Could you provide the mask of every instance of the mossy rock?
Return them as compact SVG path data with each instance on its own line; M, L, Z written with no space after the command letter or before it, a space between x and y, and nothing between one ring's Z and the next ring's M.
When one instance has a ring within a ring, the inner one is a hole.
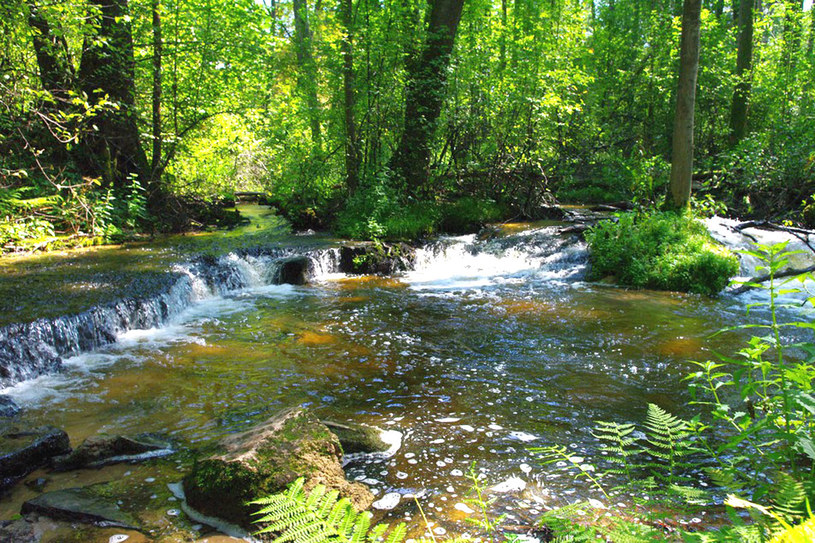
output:
M284 411L248 431L223 438L219 445L222 452L196 463L191 473L184 478L183 484L188 504L200 512L251 529L255 506L246 505L249 501L281 491L300 476L306 477L306 489L322 484L348 498L358 510L368 509L373 501L373 496L364 484L347 482L341 464L343 451L338 438L310 412L304 409L295 408Z
M323 420L322 422L338 437L345 454L368 453L386 452L391 447L381 439L381 430L375 427L363 424L347 423L341 423Z
M415 261L415 248L405 243L386 244L382 243L370 243L351 246L342 246L340 250L340 269L343 273L354 274L374 274L387 275L408 270L412 267Z

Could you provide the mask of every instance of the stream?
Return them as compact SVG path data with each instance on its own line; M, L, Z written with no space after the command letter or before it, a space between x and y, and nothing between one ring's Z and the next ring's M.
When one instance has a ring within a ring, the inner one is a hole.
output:
M312 249L313 277L307 286L270 284L279 255L224 254L220 259L231 262L228 274L209 274L205 282L196 266L176 266L176 274L185 279L183 295L165 298L166 315L144 328L118 331L115 342L64 358L61 371L14 383L1 390L23 408L22 420L28 425L51 424L67 430L74 445L97 433L126 434L161 431L189 448L206 449L222 436L244 430L288 406L307 405L323 419L362 422L399 433L400 447L391 455L351 460L346 467L349 479L364 481L379 498L396 495L403 503L385 516L391 520L419 521L410 496L417 496L439 534L468 531L462 499L473 482L466 476L472 466L497 498L495 511L508 513L508 524L528 524L547 509L596 496L587 485L550 466L542 467L528 447L560 444L589 459L596 444L591 432L594 421L642 422L648 402L687 417L685 376L691 369L688 360L709 360L714 352L735 352L743 342L745 334L710 335L724 326L744 321L745 305L755 295L708 297L672 293L629 290L583 281L588 259L585 244L553 223L510 225L488 241L469 236L444 238L419 250L415 270L389 277L338 274L331 248ZM168 465L119 466L51 476L48 489L129 476L139 486L155 486L142 506L164 516L177 505L165 486L177 480L189 457L182 455ZM0 500L0 518L11 518L35 491L22 483ZM734 247L745 241L733 237L722 222L710 228ZM168 534L175 522L205 530L183 515L166 517ZM742 275L754 273L754 264L746 263Z

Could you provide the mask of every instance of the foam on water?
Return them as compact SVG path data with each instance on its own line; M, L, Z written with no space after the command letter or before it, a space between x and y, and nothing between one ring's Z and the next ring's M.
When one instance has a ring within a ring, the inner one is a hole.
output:
M417 250L415 269L405 274L405 279L413 289L429 291L457 291L479 289L491 286L522 283L530 279L545 280L573 280L581 278L585 270L587 259L586 245L575 237L558 235L557 226L531 230L504 238L481 240L474 235L441 238L439 241Z

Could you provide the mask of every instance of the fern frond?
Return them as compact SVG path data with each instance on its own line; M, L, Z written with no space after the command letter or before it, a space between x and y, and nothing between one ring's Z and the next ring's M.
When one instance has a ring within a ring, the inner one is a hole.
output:
M304 489L304 479L300 478L282 493L255 500L250 504L263 506L254 514L259 517L254 523L265 525L255 534L278 534L273 543L378 543L388 530L388 525L378 525L371 528L372 515L368 512L357 513L347 498L338 499L339 495L335 490L327 492L323 485L318 485L307 495ZM400 524L388 535L386 543L402 543L406 535L406 528L404 524Z

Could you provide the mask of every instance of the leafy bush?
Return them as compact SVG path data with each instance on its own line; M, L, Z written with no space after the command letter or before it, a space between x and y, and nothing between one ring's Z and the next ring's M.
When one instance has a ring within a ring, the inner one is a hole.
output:
M603 221L586 233L586 238L589 244L591 264L590 279L597 280L612 275L619 284L641 288L682 291L713 295L721 291L738 270L738 262L735 256L712 240L703 225L691 216L672 213L632 213L619 216L618 221Z
M427 236L436 231L439 218L439 208L432 202L417 202L405 204L396 189L391 186L387 174L380 177L357 190L348 200L345 206L338 214L335 226L336 233L342 236L359 239L412 240Z
M463 197L456 201L442 205L442 212L441 226L444 231L454 233L470 233L487 223L501 220L506 214L505 208L493 200L473 197Z

